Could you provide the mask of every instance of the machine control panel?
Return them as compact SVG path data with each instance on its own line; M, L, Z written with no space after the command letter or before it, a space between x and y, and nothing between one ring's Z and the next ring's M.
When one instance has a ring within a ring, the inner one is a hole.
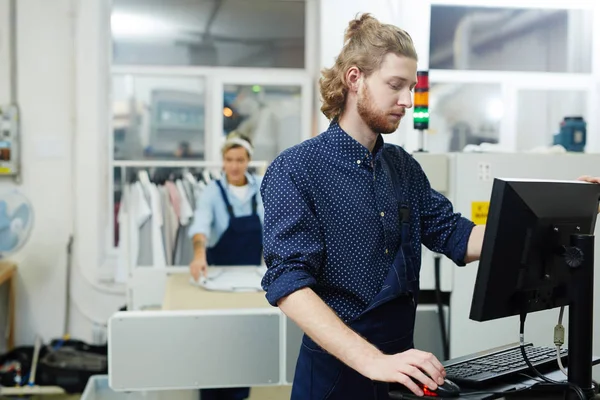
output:
M19 182L20 178L20 141L19 116L18 107L12 105L0 106L0 176L10 176Z

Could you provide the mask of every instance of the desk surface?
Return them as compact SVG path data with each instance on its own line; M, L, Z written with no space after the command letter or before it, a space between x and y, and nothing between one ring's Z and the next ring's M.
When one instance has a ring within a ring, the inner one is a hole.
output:
M176 273L167 277L167 281L163 306L163 310L187 310L210 309L262 308L263 307L272 307L266 300L264 292L227 292L209 291L205 289L194 285L190 283L190 273Z

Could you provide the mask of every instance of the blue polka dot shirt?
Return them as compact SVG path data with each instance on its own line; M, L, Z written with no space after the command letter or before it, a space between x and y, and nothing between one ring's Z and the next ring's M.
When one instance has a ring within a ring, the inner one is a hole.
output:
M366 308L381 288L399 248L401 232L398 205L390 176L382 162L383 139L379 136L373 154L350 136L334 121L324 133L282 152L268 168L261 186L264 208L264 258L268 268L262 282L268 301L275 307L280 299L304 287L311 287L345 322L355 318ZM410 241L416 256L416 268L420 268L422 243L433 251L444 254L460 266L464 265L467 243L474 224L454 211L450 201L432 189L426 176L417 161L402 149L396 146L391 163L400 176L401 192L410 209Z

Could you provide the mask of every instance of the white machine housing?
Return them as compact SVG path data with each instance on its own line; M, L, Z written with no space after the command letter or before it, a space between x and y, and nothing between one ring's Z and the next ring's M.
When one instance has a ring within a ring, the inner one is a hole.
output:
M414 157L421 164L431 183L432 187L447 196L454 205L454 209L471 220L473 203L489 202L494 177L532 179L574 180L582 174L600 176L600 154L567 153L563 154L533 154L527 153L513 154L467 153L435 154L415 153ZM458 267L445 257L442 260L442 289L450 292L450 357L454 358L513 342L519 342L519 317L512 317L481 323L470 320L469 316L478 263L472 263L464 267ZM558 319L559 309L533 313L528 316L525 331L525 339L539 346L553 346L553 331ZM594 315L596 338L600 337L600 272L598 268L600 261L596 260ZM422 288L432 287L433 259L426 250L423 254L422 279ZM594 354L600 354L600 340L594 340ZM599 230L596 228L596 248L600 249ZM568 309L566 309L563 324L567 327ZM600 378L600 370L596 367L594 375L596 379Z

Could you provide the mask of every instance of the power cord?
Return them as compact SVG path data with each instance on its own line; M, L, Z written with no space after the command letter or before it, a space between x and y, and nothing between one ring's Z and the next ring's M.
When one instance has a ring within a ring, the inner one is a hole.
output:
M564 375L568 378L568 372L564 366L561 355L561 350L562 346L565 342L565 329L562 323L563 318L564 314L564 305L560 309L558 322L554 329L554 342L556 346L557 350L557 361L559 368ZM592 380L593 385L595 390L597 391L599 386L598 382Z
M582 389L578 386L570 382L566 381L559 382L546 377L537 370L531 363L526 353L525 348L524 332L525 324L526 317L527 313L520 313L520 347L523 358L525 362L531 371L545 382L561 387L566 387L574 391L580 400L587 400L587 399Z
M441 334L442 340L443 354L444 360L448 360L450 356L449 355L449 339L446 327L444 308L442 297L441 286L441 255L436 253L434 256L434 271L435 285L436 301L438 309L438 315Z
M554 329L554 343L556 347L557 353L557 362L560 369L564 375L568 377L567 371L562 362L561 352L561 348L564 343L565 337L565 331L564 327L562 323L564 312L564 305L560 309L559 318L558 322Z

